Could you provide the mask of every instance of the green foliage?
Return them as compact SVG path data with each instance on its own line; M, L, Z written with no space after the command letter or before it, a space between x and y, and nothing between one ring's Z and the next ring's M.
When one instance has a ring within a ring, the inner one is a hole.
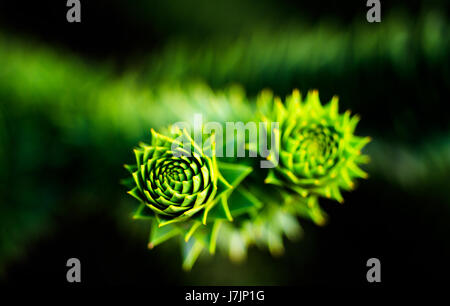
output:
M153 220L149 244L151 248L175 236L182 235L183 267L188 271L205 248L213 255L218 244L234 261L243 260L250 245L266 246L274 256L283 253L283 236L294 239L300 235L301 227L297 219L298 216L310 219L320 225L325 223L325 216L318 203L318 196L323 196L343 202L339 188L349 190L354 187L353 179L357 177L367 178L367 174L358 167L358 163L367 162L368 158L360 152L370 138L356 137L354 131L359 118L350 116L349 111L342 115L338 113L337 98L333 98L330 104L324 107L320 104L317 91L310 92L303 103L299 91L295 90L287 99L286 107L268 91L263 91L257 100L259 119L268 124L260 126L265 130L258 130L258 134L266 133L277 139L267 159L275 165L266 175L250 157L226 158L234 163L218 162L216 156L217 148L214 134L205 140L205 136L202 131L201 143L197 143L186 129L172 127L167 136L151 130L152 140L150 145L141 143L134 151L137 165L126 165L133 178L127 181L131 188L129 194L141 203L134 217ZM258 161L264 157L252 139L245 139L244 147L259 153ZM271 122L277 122L280 127L272 127ZM233 145L241 144L242 139L237 139ZM280 156L280 166L276 157Z
M279 94L290 91L292 87L321 88L322 98L338 90L345 106L359 111L364 116L360 129L376 139L367 149L372 161L366 168L373 178L368 185L375 189L391 185L403 188L405 192L422 195L418 208L433 209L441 201L450 202L446 184L450 171L448 125L434 127L447 115L441 110L449 82L448 55L448 19L441 11L424 11L417 17L387 12L379 26L356 22L345 26L322 20L312 24L291 24L282 18L271 18L271 24L230 35L214 35L217 23L229 34L228 15L219 19L212 13L206 23L185 15L185 26L196 23L195 32L200 28L211 28L212 39L199 41L170 36L159 51L132 60L149 63L146 68L128 66L118 74L110 62L99 62L72 54L59 46L43 44L2 31L0 36L0 222L4 228L0 235L0 275L12 260L16 262L30 254L35 242L51 232L55 217L97 212L106 218L109 213L122 222L124 234L132 227L122 206L129 204L115 184L122 175L116 166L127 159L127 149L147 134L150 127L158 129L179 120L189 120L193 113L202 113L208 121L249 121L255 112L253 94L267 86ZM251 245L267 248L274 255L282 253L284 236L295 240L303 232L297 217L309 219L318 224L324 224L326 217L319 205L315 189L291 183L278 169L274 174L285 182L283 186L263 183L268 174L251 161L246 160L241 167L252 170L227 196L228 212L220 202L211 208L207 224L196 222L187 228L172 224L160 228L153 221L150 240L155 246L174 236L182 237L185 267L191 267L200 253L217 248L227 252L233 260L242 260ZM217 161L221 174L231 176L235 161ZM135 218L156 219L147 205L140 205ZM267 21L266 13L253 9L251 25L256 20ZM293 191L296 186L307 190L310 195L305 198ZM155 10L143 12L159 16L163 24L167 17ZM241 84L249 95L245 96L242 86L227 86L234 82ZM60 179L70 173L70 182ZM381 85L377 80L390 79ZM203 10L192 10L203 16ZM345 188L344 179L338 189ZM439 202L429 202L438 196Z
M132 174L136 186L129 193L143 203L159 216L159 226L171 223L184 221L200 211L204 211L204 217L206 221L207 212L221 197L229 189L229 185L221 176L218 169L216 159L207 157L202 150L187 133L182 133L189 141L187 146L177 140L159 134L152 130L152 145L141 144L140 148L135 150L137 165L127 167ZM171 148L175 145L175 149Z
M238 201L234 196L230 207L228 200L231 193L240 194L239 190L233 190L251 171L250 167L217 162L215 154L216 150L216 143L213 135L208 140L209 147L202 147L203 143L198 145L187 131L179 129L167 136L158 133L152 130L152 140L150 145L142 144L135 151L137 165L126 165L133 178L131 184L134 188L128 193L142 202L134 215L135 219L151 219L153 224L149 243L149 249L177 235L182 235L185 239L183 268L190 269L203 248L208 248L210 252L214 254L218 230L223 219L232 220L233 216L248 210L252 208L244 194ZM212 156L205 155L205 151L211 152Z
M266 134L276 138L275 144L267 158L277 167L269 170L264 180L254 182L250 192L262 203L262 209L235 224L228 224L219 240L232 259L239 260L244 258L249 246L254 245L265 247L274 255L283 254L283 237L287 236L291 240L300 236L302 232L298 217L309 219L320 226L326 223L326 215L319 207L318 196L344 201L339 189L350 190L354 188L354 178L367 178L367 174L357 165L368 162L368 156L361 154L361 151L371 138L354 136L354 131L359 120L358 116L350 117L349 111L342 115L338 114L338 104L336 96L326 107L321 105L317 91L310 91L303 102L298 90L294 90L292 95L288 96L284 105L278 97L274 97L271 91L265 90L257 98L258 114L257 119L266 123ZM260 148L254 143L249 143L248 147L256 151ZM279 127L272 128L271 122L277 122Z
M274 98L270 92L265 92L259 96L258 102L262 120L269 123L278 122L280 127L274 131L276 146L268 157L276 166L280 158L280 166L270 170L265 182L289 188L304 197L311 195L319 195L342 202L343 198L339 189L351 190L354 186L352 178L367 178L367 174L357 166L361 163L367 163L368 156L361 154L361 150L371 139L367 137L360 137L353 135L359 119L358 115L351 117L348 111L341 116L338 112L338 98L334 96L329 104L324 107L320 103L317 91L310 91L304 101L302 101L299 91L295 90L286 100L285 106L279 98Z

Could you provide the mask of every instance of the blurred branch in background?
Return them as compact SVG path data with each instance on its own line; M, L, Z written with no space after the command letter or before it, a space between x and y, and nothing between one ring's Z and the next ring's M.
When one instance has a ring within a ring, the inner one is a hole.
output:
M410 193L433 198L437 198L448 203L450 199L447 188L450 177L450 134L440 136L436 136L417 146L413 147L409 145L387 142L381 140L377 140L369 147L368 154L372 156L372 160L368 167L368 171L381 179L388 181L393 185L403 189Z
M285 25L275 28L242 33L237 37L213 39L202 45L179 41L172 42L150 61L148 72L142 79L149 82L163 80L186 80L193 77L207 80L214 88L220 88L231 82L240 82L252 96L263 87L269 87L279 94L288 94L292 88L299 87L302 92L312 88L320 88L322 96L326 99L338 93L345 108L358 109L364 119L363 125L377 126L377 131L390 132L393 139L414 137L423 136L437 128L448 128L444 114L434 111L442 106L442 97L437 94L450 86L450 75L448 57L450 43L448 19L438 11L425 11L416 19L398 12L390 13L376 28L372 24L357 22L344 27L325 21L313 26L298 24ZM411 118L415 114L421 114L419 118ZM408 103L399 103L399 97ZM379 82L391 78L392 82Z
M336 78L343 75L364 70L371 70L375 73L385 67L391 68L397 75L412 78L417 75L420 62L424 61L427 65L446 73L448 68L438 65L442 61L446 61L450 41L448 35L449 24L444 14L437 11L425 11L417 18L393 11L376 27L369 23L358 20L351 24L343 26L335 22L325 20L313 25L298 22L284 23L275 27L265 25L251 31L243 31L237 34L212 38L202 44L185 40L176 39L168 44L162 51L157 53L150 62L146 76L151 80L178 80L196 77L208 80L214 85L221 86L232 81L242 83L254 91L269 84L279 90L289 91L293 83L312 83L311 78L315 81L327 73Z
M63 78L70 78L73 93L84 97L95 88L107 85L102 98L93 98L98 102L88 107L101 107L102 103L112 103L108 94L115 97L120 86L124 86L121 92L136 90L135 80L139 81L139 86L145 89L176 82L189 82L193 79L204 80L214 88L223 88L231 83L240 83L252 96L262 88L269 87L279 94L286 94L298 86L302 91L320 87L325 99L339 93L343 106L358 109L366 125L377 126L377 130L394 131L393 138L425 135L435 128L449 128L442 112L435 112L442 102L438 92L449 86L450 76L448 61L449 41L447 20L440 12L422 12L418 21L399 13L392 13L376 28L367 23L356 23L346 28L335 28L333 23L325 22L314 27L295 25L281 27L276 30L259 30L242 34L236 38L231 37L208 40L203 44L190 43L181 39L170 43L161 51L152 56L146 69L136 68L125 73L121 81L115 78L110 69L97 67L92 75L89 63L79 66L79 58L61 66L62 56L54 56L55 61L43 54L22 50L20 45L10 51L2 45L6 72L12 74L7 81L19 94L26 86L26 81L34 83L28 90L40 91L44 90L60 97L48 101L61 101L61 95L66 94L63 84L70 84ZM137 116L134 124L139 124L142 113L141 108L131 108L122 97L114 102L121 105L108 108L113 112L119 109ZM379 80L387 77L395 77L398 81L380 85ZM148 91L144 91L138 101L150 99ZM22 62L21 52L25 58L35 58L34 62ZM395 103L399 95L409 103ZM79 111L78 100L72 109ZM34 80L34 72L40 76L38 80ZM411 118L415 114L421 114L420 118ZM417 90L410 91L412 83ZM103 110L98 115L107 116ZM154 116L154 120L165 117ZM404 125L410 129L405 132Z

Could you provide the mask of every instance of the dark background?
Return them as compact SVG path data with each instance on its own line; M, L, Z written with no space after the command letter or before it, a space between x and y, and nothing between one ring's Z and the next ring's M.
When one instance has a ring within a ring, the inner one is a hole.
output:
M241 83L251 98L262 88L269 87L282 97L296 86L303 90L318 88L324 101L336 93L341 97L341 110L348 107L363 117L357 132L375 139L367 148L373 162L368 166L369 180L361 181L355 191L345 194L345 205L323 200L322 205L329 216L329 224L321 228L303 220L304 237L298 242L286 242L286 253L281 258L272 258L266 250L252 249L245 264L231 264L224 255L201 259L191 272L183 272L177 244L169 242L151 251L146 249L148 225L128 219L133 207L118 181L127 174L121 170L121 164L131 159L130 148L142 138L141 134L124 135L113 129L97 138L95 127L87 118L84 128L61 125L48 107L30 107L39 104L48 105L54 92L41 96L33 95L33 82L9 82L8 76L15 75L10 58L0 63L0 102L5 140L0 143L4 152L1 197L1 281L9 285L41 285L74 286L65 280L67 258L78 257L82 264L82 283L76 286L134 285L310 285L366 287L366 261L372 257L380 258L382 269L382 286L438 286L448 282L450 219L449 186L450 162L448 109L449 68L448 1L382 1L382 23L367 24L365 1L262 1L176 2L163 4L152 1L82 1L82 23L67 23L65 1L1 2L0 9L1 54L25 50L24 65L48 51L58 60L73 62L92 72L97 68L108 75L98 84L90 79L94 87L121 80L131 71L138 75L140 88L176 80L200 79L217 90L235 82ZM324 35L323 49L335 47L325 39L337 31L344 44L352 41L360 28L368 38L382 26L387 27L383 35L361 60L357 48L344 49L351 53L309 66L285 61L278 52L266 60L275 63L255 74L241 70L219 74L194 62L180 74L171 75L170 53L179 46L181 52L215 52L238 41L244 46L252 34L267 31L273 35L267 45L273 44L289 30L298 31L298 35ZM384 50L384 45L396 44L398 25L406 20L407 46L398 52ZM76 79L68 92L75 102L72 107L75 113L83 106L83 88L75 88L84 81ZM427 47L424 36L433 35L434 25L443 27L435 46L436 52ZM430 12L439 14L441 23L424 25L423 20ZM153 69L156 63L162 63L159 69Z

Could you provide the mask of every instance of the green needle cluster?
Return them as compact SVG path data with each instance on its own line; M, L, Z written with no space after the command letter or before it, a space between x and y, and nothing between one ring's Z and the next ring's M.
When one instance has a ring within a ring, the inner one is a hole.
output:
M371 139L367 137L358 137L353 134L360 118L349 113L339 114L336 96L325 107L320 103L317 91L310 91L303 101L297 89L284 102L266 89L257 97L255 121L267 123L259 125L258 136L263 132L276 138L267 156L262 153L251 139L245 139L247 152L258 151L256 158L247 153L244 157L216 157L216 153L224 147L217 148L215 134L200 137L202 143L197 143L188 131L173 127L160 133L151 129L151 144L142 143L135 150L136 164L125 166L132 175L125 183L132 189L128 192L141 203L133 218L152 220L149 249L175 236L182 236L183 268L190 270L204 249L213 255L218 247L228 253L232 260L239 261L244 259L250 246L266 247L274 255L283 254L283 238L296 239L303 232L297 217L309 219L319 225L324 225L326 217L319 204L320 196L343 202L341 190L351 190L355 187L354 178L367 178L367 174L358 165L368 162L368 157L360 152ZM273 168L263 169L258 166L264 158L273 163Z
M353 135L360 118L356 115L352 117L348 111L341 115L338 112L338 98L334 97L326 106L322 106L317 91L310 91L303 102L299 90L294 90L284 104L267 91L262 93L258 100L261 120L270 122L275 121L279 123L279 130L274 131L277 145L272 151L268 158L273 160L275 156L279 156L280 165L270 171L264 182L277 185L291 189L304 197L311 195L317 195L343 202L340 189L349 190L354 188L353 178L365 178L369 176L357 165L368 162L368 156L361 154L361 149L370 141L370 137L360 137Z
M124 165L133 177L123 183L132 188L128 193L137 199L141 204L134 215L134 219L153 219L153 223L150 238L149 249L175 236L180 235L184 236L184 269L190 269L203 249L207 249L214 254L219 226L223 220L233 221L233 215L237 215L259 205L240 191L234 191L232 205L228 204L228 199L235 188L251 171L250 167L243 165L235 165L216 161L214 135L208 139L209 147L201 148L201 144L197 144L186 130L175 129L170 135L164 135L151 130L152 139L150 144L141 143L134 151L136 158L136 165ZM211 157L204 153L211 152Z
M129 192L134 197L143 202L165 222L170 223L182 221L192 216L196 213L214 204L217 199L216 195L219 175L215 158L206 157L201 149L190 139L189 148L184 148L182 144L166 136L159 134L152 129L152 145L142 144L135 151L137 165L126 166L132 174L136 187ZM172 151L172 144L176 145Z

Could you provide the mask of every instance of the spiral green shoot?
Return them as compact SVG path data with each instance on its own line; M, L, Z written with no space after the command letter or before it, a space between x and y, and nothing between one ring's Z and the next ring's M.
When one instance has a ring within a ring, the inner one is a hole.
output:
M273 96L271 92L265 91L259 97L258 102L261 119L268 122L275 121L279 123L279 128L273 131L276 138L276 145L269 156L269 160L275 162L275 156L279 156L280 165L270 171L264 182L289 188L304 197L311 195L321 196L343 202L341 190L350 190L355 187L354 178L368 178L367 174L358 165L368 162L368 156L361 153L361 149L370 141L370 137L361 137L354 135L355 128L360 119L357 115L351 116L349 111L339 115L338 108L338 99L335 95L326 106L322 106L317 91L310 91L303 101L298 90L294 90L287 98L284 105L279 98Z
M131 174L131 178L123 182L131 188L128 193L139 201L140 205L134 215L134 219L148 219L152 220L149 249L175 236L183 236L183 267L188 270L192 267L200 253L205 249L214 254L218 232L223 220L233 221L233 217L258 206L258 202L252 201L244 191L235 188L252 170L249 166L218 162L215 155L216 149L214 134L204 142L209 144L202 148L202 144L196 143L189 133L185 130L175 129L166 136L151 129L151 144L142 143L134 150L136 165L124 165Z

